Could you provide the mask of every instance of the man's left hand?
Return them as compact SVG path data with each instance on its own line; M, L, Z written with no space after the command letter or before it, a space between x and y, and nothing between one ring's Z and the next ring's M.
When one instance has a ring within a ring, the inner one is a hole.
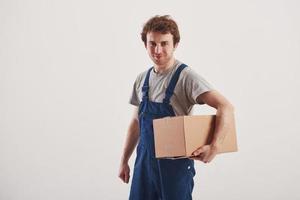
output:
M210 145L205 145L199 148L196 151L195 150L190 158L190 159L199 160L205 163L207 163L211 162L216 155L218 151L218 148L216 146Z

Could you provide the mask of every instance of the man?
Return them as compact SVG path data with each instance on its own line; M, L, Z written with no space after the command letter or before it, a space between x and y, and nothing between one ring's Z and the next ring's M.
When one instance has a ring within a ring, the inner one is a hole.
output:
M148 21L144 26L141 35L143 41L149 55L155 66L140 74L135 81L130 103L136 106L128 131L120 167L119 176L125 183L129 183L130 173L128 161L138 142L137 155L135 162L134 171L129 199L132 200L181 200L192 199L192 192L194 184L193 179L195 172L193 160L199 160L208 163L214 158L222 141L228 130L228 123L233 119L233 106L218 92L211 87L209 83L191 69L181 62L175 59L173 54L177 47L180 40L180 36L176 22L168 16L155 16ZM179 115L188 115L191 109L194 104L204 104L204 103L217 109L217 114L215 132L211 144L200 147L193 153L194 157L174 160L168 159L155 159L153 128L152 120L156 118Z

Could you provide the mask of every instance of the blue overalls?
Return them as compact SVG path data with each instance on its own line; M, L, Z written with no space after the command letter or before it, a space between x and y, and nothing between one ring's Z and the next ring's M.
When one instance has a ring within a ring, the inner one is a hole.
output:
M155 156L154 142L153 127L153 119L161 118L169 116L175 116L174 110L170 104L170 99L173 94L175 87L181 72L187 66L184 64L178 67L171 80L166 90L165 97L162 103L149 101L149 81L150 73L153 67L148 70L142 89L143 96L142 101L139 107L139 116L140 136L137 148L137 156L135 161L134 170L129 199L132 200L188 200L192 199L192 192L194 184L193 178L195 174L194 161L190 159L178 159L174 160L170 159L156 159Z

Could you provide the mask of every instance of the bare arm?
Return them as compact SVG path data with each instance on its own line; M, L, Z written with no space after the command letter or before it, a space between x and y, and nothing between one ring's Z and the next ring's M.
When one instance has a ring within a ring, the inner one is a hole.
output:
M126 138L122 156L121 161L119 173L119 178L120 178L124 181L122 182L128 183L129 181L130 173L130 169L128 163L129 160L134 150L139 139L139 127L138 112L138 108L137 106L134 110L133 116L129 125Z
M127 163L132 154L132 153L135 148L139 138L139 131L138 112L138 108L137 106L134 110L133 116L130 123L127 133L127 135L123 151L123 155L121 161L121 162L126 163Z
M216 154L220 145L222 144L225 137L231 126L234 121L234 108L232 104L223 96L218 92L214 90L214 91L205 92L197 97L197 102L201 102L201 101L214 108L217 109L216 118L215 130L213 139L210 145L206 145L201 148L200 148L194 152L194 155L199 156L199 160L201 160L204 162L210 162ZM205 153L203 154L200 156L201 153Z

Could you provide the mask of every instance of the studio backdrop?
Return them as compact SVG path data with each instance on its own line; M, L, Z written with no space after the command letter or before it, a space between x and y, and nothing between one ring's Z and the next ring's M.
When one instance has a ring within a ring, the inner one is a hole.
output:
M243 0L215 1L102 1L90 0L84 1L72 0L0 0L0 200L124 200L128 198L130 184L124 184L117 176L127 130L135 106L128 104L134 81L138 74L148 69L152 64L140 38L140 33L143 25L151 16L169 14L178 24L181 36L181 40L174 56L191 67L229 100L234 105L239 152L219 155L209 164L196 161L195 185L193 195L194 199L250 200L254 199L265 200L300 199L299 187L300 183L300 162L298 158L300 150L299 96L300 50L300 2L295 0L261 0L247 1ZM213 114L217 111L205 105L196 105L193 110L193 114ZM133 170L134 152L130 160L131 178Z

